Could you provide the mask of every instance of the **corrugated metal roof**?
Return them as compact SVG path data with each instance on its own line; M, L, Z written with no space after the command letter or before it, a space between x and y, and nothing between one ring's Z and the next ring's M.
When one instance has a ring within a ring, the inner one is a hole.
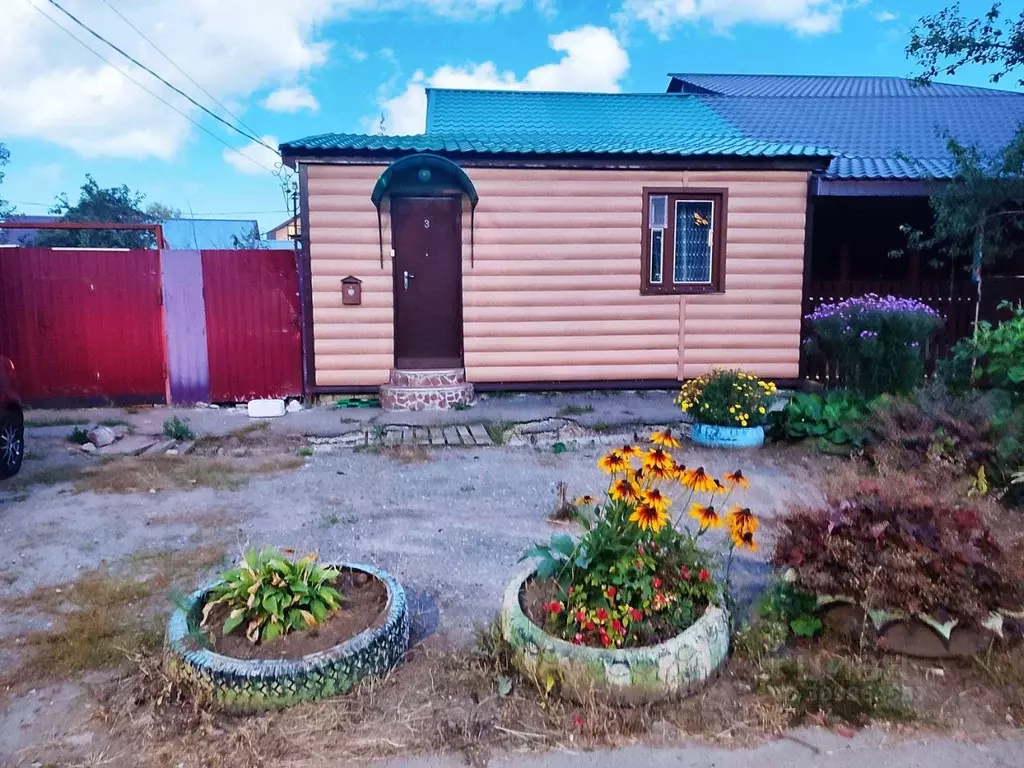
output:
M683 92L714 93L719 95L745 97L898 97L902 98L913 97L1000 96L1013 95L1009 91L987 88L940 83L923 86L908 78L873 76L777 75L707 74L699 73L670 73L669 76L678 82L669 86L672 91L682 87Z
M486 132L473 133L433 131L425 134L408 136L387 136L356 134L328 134L292 141L281 145L282 153L368 151L373 152L424 152L482 154L532 154L545 155L586 154L775 157L827 157L830 153L817 147L781 142L768 142L747 138L734 131L721 135L665 131L658 133L596 133Z

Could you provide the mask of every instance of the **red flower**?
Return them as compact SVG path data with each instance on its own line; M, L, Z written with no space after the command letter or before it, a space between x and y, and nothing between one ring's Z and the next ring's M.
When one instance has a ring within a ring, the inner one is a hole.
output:
M561 602L557 601L553 601L545 607L547 611L552 614L559 614L563 610L563 606Z
M585 719L579 714L575 714L573 719L573 723L576 728L583 728L585 724Z
M656 576L652 578L652 584L653 588L657 590L662 588L664 582L660 578Z
M582 645L584 641L584 637L582 633L576 633L572 641L575 645Z
M610 637L606 634L601 634L601 640L604 647L607 647L611 645L611 641Z
M598 621L603 622L607 620L608 614L606 610L601 608L596 611L596 617Z
M643 616L642 612L640 610L633 608L635 609L631 609L631 617L634 622L638 622L642 620Z
M698 579L702 582L706 582L709 581L711 576L708 570L702 568L698 575Z
M614 632L621 634L625 631L623 625L619 619L615 619L612 623L612 627Z
M606 593L609 599L613 599L617 593L617 589L613 586L609 586L606 591Z
M638 552L641 556L645 555L645 548L641 545L639 545L637 550Z
M681 574L683 579L688 581L691 577L691 573L687 566L683 565L680 569Z
M586 614L584 610L580 609L575 613L575 619L576 623L582 626L586 621Z
M585 631L592 631L595 629L595 625L593 621L588 620L584 626Z

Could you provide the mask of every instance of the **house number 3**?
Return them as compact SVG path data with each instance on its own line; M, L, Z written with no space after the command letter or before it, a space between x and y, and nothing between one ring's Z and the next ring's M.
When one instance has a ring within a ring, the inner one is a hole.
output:
M430 227L430 220L428 219L424 219L424 229L429 229Z

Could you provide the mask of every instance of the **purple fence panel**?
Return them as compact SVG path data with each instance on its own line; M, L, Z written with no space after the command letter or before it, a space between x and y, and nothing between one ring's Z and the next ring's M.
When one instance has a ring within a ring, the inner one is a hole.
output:
M210 379L203 280L202 258L200 251L161 250L161 266L170 395L171 403L210 402Z

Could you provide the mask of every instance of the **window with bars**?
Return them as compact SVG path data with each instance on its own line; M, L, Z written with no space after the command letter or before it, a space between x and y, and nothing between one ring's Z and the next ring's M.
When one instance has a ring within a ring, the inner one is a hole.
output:
M644 189L643 272L640 292L647 294L711 293L724 291L724 257L723 253L727 194L725 190L673 189Z

